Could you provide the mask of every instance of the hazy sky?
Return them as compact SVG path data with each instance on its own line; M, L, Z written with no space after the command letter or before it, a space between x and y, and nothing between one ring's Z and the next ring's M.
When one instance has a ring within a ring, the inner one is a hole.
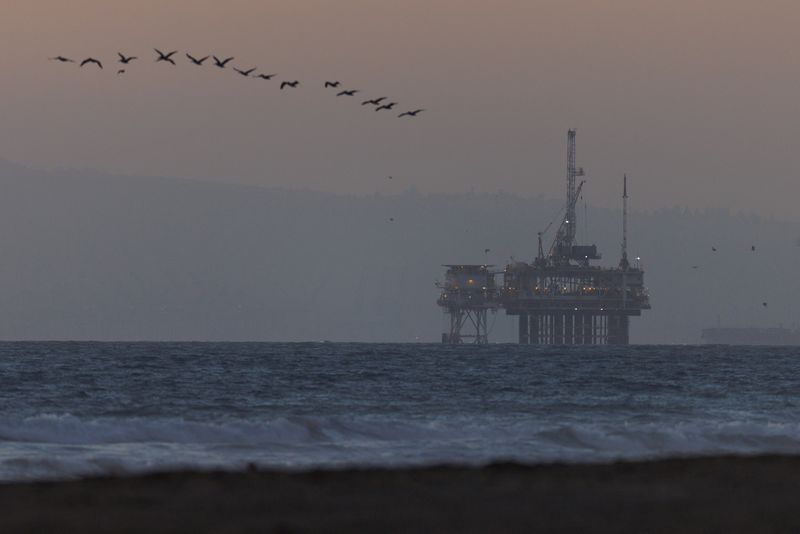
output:
M634 206L641 209L675 205L718 206L793 217L800 188L800 158L794 157L800 138L800 5L796 1L694 0L647 1L423 0L381 1L351 0L141 0L125 2L102 0L4 0L3 7L0 157L39 167L91 168L123 173L173 176L362 194L414 185L423 191L506 191L527 195L562 196L567 127L578 128L579 162L588 172L587 196L597 205L617 205L619 177L625 171L633 178ZM276 82L251 81L213 67L195 68L182 60L177 67L153 63L152 47L199 54L234 55L236 66L253 67L305 82L299 90L279 92ZM326 78L340 79L366 96L390 96L404 108L428 108L417 120L401 120L360 107L360 99L337 98L320 86ZM47 62L45 58L59 54L80 58L93 55L108 62L104 72ZM118 50L144 58L117 78L113 62Z

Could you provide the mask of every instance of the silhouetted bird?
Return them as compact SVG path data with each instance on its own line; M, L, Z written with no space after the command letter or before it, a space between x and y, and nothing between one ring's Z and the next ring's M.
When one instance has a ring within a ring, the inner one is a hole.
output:
M325 88L337 88L340 86L341 82L339 81L326 81L324 85Z
M296 88L299 86L300 82L296 80L294 81L283 81L280 86L281 91L282 90L286 87L289 87Z
M751 251L755 251L756 249L757 248L753 245L752 247L751 245Z
M340 92L335 96L353 96L357 93L361 91L358 90L345 90Z
M395 102L391 102L391 103L383 105L380 106L375 109L375 111L387 110L391 110L393 107L397 105L397 103Z
M90 57L84 60L80 63L80 67L82 67L88 64L96 64L100 69L104 69L102 64L99 60Z
M125 73L127 71L124 69L120 69L117 71L117 75L120 75Z
M234 59L234 57L230 57L223 60L221 60L216 56L212 56L214 60L216 66L220 68L225 68L228 63Z
M387 99L387 97L380 97L380 98L369 100L364 101L361 105L363 106L369 104L371 104L377 106L381 104L381 102Z
M488 254L491 250L492 249L486 248L484 251L485 254Z
M256 69L257 68L252 68L248 70L242 70L235 67L234 66L234 71L245 77L250 77L250 76Z
M166 54L157 49L154 49L159 56L156 60L156 62L168 62L175 66L176 64L172 57L172 56L178 52L177 50L170 52Z
M202 58L199 59L194 57L190 54L187 53L186 56L193 64L198 66L202 66L206 60L208 60L210 56L206 56Z
M136 56L129 56L127 57L123 54L118 52L119 59L118 62L124 64L128 64L132 61L138 59Z
M395 219L392 217L390 217L389 220L390 222L394 222Z
M388 176L388 179L391 180L393 179L393 176Z
M423 109L418 109L414 111L409 111L402 113L397 118L401 118L406 116L415 117L420 113L426 110Z
M48 59L52 61L58 61L64 63L75 63L75 60L74 60L73 60L60 55L55 57L49 58Z
M762 306L764 307L768 307L768 303L766 302L762 302Z
M718 250L716 248L712 246L712 251L715 252Z
M691 266L692 269L698 269L698 266L696 265Z
M258 74L256 77L266 80L271 80L273 77L277 75L278 74L265 74L261 73L263 74Z

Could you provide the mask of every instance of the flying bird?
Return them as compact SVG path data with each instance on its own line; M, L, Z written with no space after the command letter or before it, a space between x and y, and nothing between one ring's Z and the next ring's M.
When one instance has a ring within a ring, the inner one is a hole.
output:
M281 91L282 90L286 87L289 86L287 87L297 88L300 83L300 82L296 80L294 81L283 81L280 86Z
M120 69L117 71L117 75L120 75L125 73L127 71L124 69Z
M381 104L381 102L387 99L387 97L380 97L380 98L369 100L362 102L362 106L370 104L373 105L377 106Z
M394 102L390 102L389 104L385 104L380 106L375 109L375 111L380 111L385 109L387 110L391 110L398 103Z
M712 248L711 246L713 252L716 252L717 250L716 248L712 246Z
M234 66L234 71L245 77L250 77L250 76L256 69L257 68L252 68L248 70L242 70L235 67Z
M90 57L85 59L80 63L80 67L82 67L88 64L96 64L100 69L104 69L102 64L99 60Z
M394 222L395 219L392 217L390 217L389 220L390 222Z
M388 176L388 179L391 180L393 179L393 176Z
M325 88L337 88L340 86L341 82L339 81L326 81L324 85Z
M755 251L756 249L755 245L752 245L751 247L751 251Z
M118 62L124 64L128 64L132 61L138 59L136 56L129 56L127 57L123 54L119 52L118 53L119 58Z
M359 90L345 90L340 92L335 96L354 96L355 94L359 92Z
M159 56L156 60L156 62L168 62L175 66L176 64L172 57L172 56L178 52L177 50L170 52L166 54L157 49L154 49Z
M484 253L487 254L492 250L488 248L485 248Z
M415 117L420 113L426 110L422 109L416 109L418 110L404 112L399 115L398 114L398 118L401 118L406 116Z
M220 68L225 68L228 63L234 59L234 57L230 57L223 60L221 60L216 56L212 56L214 60L216 66Z
M186 53L186 57L195 65L200 66L202 66L207 59L211 56L206 56L200 59L196 58L190 54Z
M762 302L762 306L764 307L768 307L768 303L766 302Z
M273 77L277 75L278 74L265 74L261 73L263 74L258 74L256 77L266 80L271 80Z
M698 269L698 267L700 266L694 265L690 267L693 269Z
M59 55L59 56L49 58L49 60L54 61L56 61L64 63L75 63L75 60Z

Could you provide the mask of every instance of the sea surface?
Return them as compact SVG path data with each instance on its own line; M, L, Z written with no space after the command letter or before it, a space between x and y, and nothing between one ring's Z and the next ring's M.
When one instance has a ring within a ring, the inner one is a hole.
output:
M249 465L295 469L355 466L407 466L440 463L483 464L497 460L586 462L726 453L800 453L800 348L713 346L539 347L501 345L452 347L432 344L134 343L0 343L0 481L69 478L87 475L134 473L176 468L242 468Z

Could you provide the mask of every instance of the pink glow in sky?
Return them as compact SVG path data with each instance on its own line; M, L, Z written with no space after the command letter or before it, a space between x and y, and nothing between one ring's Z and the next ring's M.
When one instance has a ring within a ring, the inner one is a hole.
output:
M794 217L800 188L800 158L795 157L800 139L800 3L785 1L620 1L330 0L136 1L80 0L71 2L6 0L3 5L0 156L29 166L89 168L132 174L164 175L362 194L386 190L385 175L401 176L401 184L432 192L505 191L528 195L562 196L566 129L578 128L579 160L588 173L587 196L600 205L618 205L616 185L624 171L632 178L635 208L722 206ZM275 81L245 80L231 72L179 62L177 67L154 63L153 47L191 53L236 55L236 64L304 82L298 91L280 92ZM362 109L360 97L388 96L399 101L401 109L427 108L417 119L403 120ZM92 55L107 61L108 68L101 72L46 61L57 53L79 58ZM337 99L321 85L326 78L342 79L346 86L362 90L355 99ZM114 75L117 50L142 57L122 77Z

